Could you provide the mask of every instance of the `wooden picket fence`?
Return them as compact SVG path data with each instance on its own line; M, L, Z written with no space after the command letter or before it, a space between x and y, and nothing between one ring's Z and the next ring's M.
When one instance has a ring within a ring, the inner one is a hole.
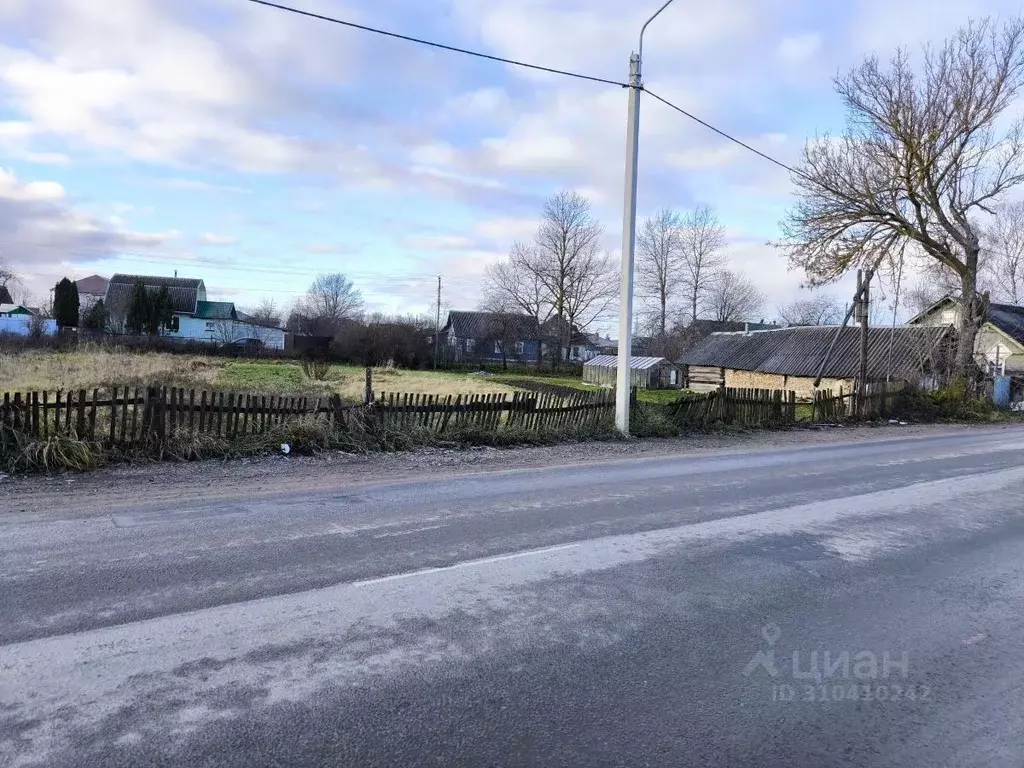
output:
M700 427L715 423L730 425L758 427L775 427L794 423L796 419L796 397L793 391L774 390L751 388L720 388L714 391L695 396L682 397L671 405L671 418L681 427Z
M70 392L19 392L3 394L0 410L0 440L7 439L9 430L39 438L62 435L112 446L166 441L178 434L202 434L225 439L268 432L284 425L315 419L325 420L337 429L425 429L439 433L467 429L497 430L514 428L530 431L567 428L597 423L615 413L613 392L582 392L568 396L519 392L508 394L441 396L417 394L382 394L368 404L350 405L339 396L315 397L251 394L162 387L120 388Z
M859 405L856 391L844 391L841 386L838 391L828 390L815 392L812 404L811 421L827 423L837 423L849 419L871 420L889 417L892 413L897 397L906 387L906 382L870 382L865 385L865 394Z

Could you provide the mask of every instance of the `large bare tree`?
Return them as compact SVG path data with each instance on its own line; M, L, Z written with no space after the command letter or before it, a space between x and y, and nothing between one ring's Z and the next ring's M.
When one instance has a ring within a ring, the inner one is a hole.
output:
M244 313L250 318L252 322L259 325L277 328L282 326L283 314L272 297L264 297L260 302L244 310Z
M984 276L991 287L993 294L998 300L1018 305L1024 302L1024 202L1018 201L1000 207L985 233L983 270Z
M515 243L507 260L489 269L485 277L485 290L494 301L505 295L526 312L534 314L539 322L554 321L548 324L558 330L557 338L551 339L557 361L565 359L564 351L570 346L574 330L584 330L608 310L616 295L616 277L611 259L602 249L603 227L594 215L590 200L573 190L564 190L545 201L540 224L533 243Z
M724 249L727 244L726 231L714 210L707 206L700 206L683 214L680 227L681 259L680 284L683 290L688 310L687 314L691 322L697 319L705 301L710 295L725 263Z
M347 276L341 273L319 274L310 286L305 295L296 302L289 324L298 326L295 331L317 335L334 335L344 320L355 320L361 316L363 308L363 299L361 293Z
M764 307L766 300L764 293L744 273L723 270L718 273L714 282L709 289L707 300L708 309L716 321L737 321L750 319Z
M534 268L535 256L532 244L514 242L507 258L489 265L484 271L483 292L483 304L489 307L514 307L517 311L536 317L540 324L548 320L553 309L546 286Z
M679 286L683 256L682 223L679 214L668 208L664 208L643 221L637 236L636 250L637 256L636 271L638 292L650 302L655 335L662 338L666 336L670 315L670 304Z
M842 304L834 295L822 293L795 300L787 304L779 306L777 310L780 320L788 325L807 326L830 325L841 323L845 312Z
M813 285L834 281L852 268L919 253L958 276L962 307L956 363L958 375L972 380L975 338L987 312L987 296L979 290L979 263L982 246L977 216L989 212L1005 192L1024 181L1024 128L1020 120L1007 121L1004 117L1024 83L1024 22L1018 19L1001 24L991 20L969 23L940 46L926 47L919 65L902 49L887 64L872 56L834 83L847 111L847 127L843 135L809 142L793 177L798 199L782 224L781 245L794 265L804 269Z

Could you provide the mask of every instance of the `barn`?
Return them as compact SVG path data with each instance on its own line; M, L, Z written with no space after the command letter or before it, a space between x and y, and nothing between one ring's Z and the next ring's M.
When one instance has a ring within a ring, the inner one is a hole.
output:
M712 334L685 352L678 362L685 372L687 387L697 391L708 391L721 387L794 390L801 399L811 399L819 369L822 377L820 389L851 389L858 374L860 329L855 327L814 326L750 332ZM868 381L890 380L927 383L934 358L943 352L943 342L951 337L952 329L948 327L871 327L868 332ZM832 350L826 362L826 354L831 346Z
M631 357L631 386L641 389L676 389L681 387L682 373L679 366L663 357ZM584 363L583 370L583 382L614 388L616 385L618 358L614 355L599 355Z

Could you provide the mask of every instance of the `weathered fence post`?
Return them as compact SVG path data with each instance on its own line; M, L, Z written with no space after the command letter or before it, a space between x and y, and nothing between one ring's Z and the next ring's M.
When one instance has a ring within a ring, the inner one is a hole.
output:
M374 398L373 393L372 370L371 366L366 366L365 372L364 405L368 405L373 402Z

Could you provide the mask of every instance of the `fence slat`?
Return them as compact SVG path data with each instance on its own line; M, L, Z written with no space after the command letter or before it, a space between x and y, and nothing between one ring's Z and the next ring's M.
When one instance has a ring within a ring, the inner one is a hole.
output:
M42 407L43 429L43 437L48 440L50 433L48 411L48 392L43 389L42 396Z
M168 396L168 434L172 439L176 433L177 421L177 398L178 388L171 386Z

